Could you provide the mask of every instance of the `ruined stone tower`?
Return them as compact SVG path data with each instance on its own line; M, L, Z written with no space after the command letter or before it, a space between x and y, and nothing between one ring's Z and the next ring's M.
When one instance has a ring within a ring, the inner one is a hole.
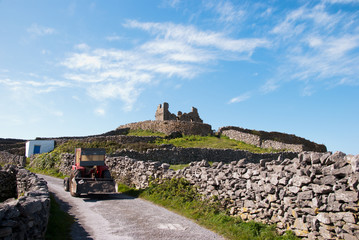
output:
M159 105L157 108L155 115L156 120L161 121L170 120L185 121L194 122L198 122L203 123L203 120L199 117L198 110L194 107L192 107L192 111L188 113L182 113L180 110L177 115L177 116L169 111L168 108L169 108L169 104L165 102L162 104L164 105L160 104Z

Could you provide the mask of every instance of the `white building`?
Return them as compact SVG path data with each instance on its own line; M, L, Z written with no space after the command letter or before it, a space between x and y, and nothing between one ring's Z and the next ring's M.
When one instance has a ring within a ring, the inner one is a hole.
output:
M55 141L53 140L31 140L26 142L26 154L25 152L26 157L29 157L35 154L39 154L52 151L54 149Z

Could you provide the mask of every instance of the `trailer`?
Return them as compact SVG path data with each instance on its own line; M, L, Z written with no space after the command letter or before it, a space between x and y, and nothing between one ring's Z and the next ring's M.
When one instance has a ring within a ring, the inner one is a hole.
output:
M69 178L67 176L64 180L64 190L69 191L72 196L77 197L83 194L110 194L116 192L116 183L112 178L110 172L105 164L105 149L97 148L75 148L75 155L74 164L72 165L71 174Z

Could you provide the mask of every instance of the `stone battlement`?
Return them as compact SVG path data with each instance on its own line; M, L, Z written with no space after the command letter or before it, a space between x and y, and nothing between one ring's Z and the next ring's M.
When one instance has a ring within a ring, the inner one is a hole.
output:
M177 116L169 111L169 104L165 102L162 104L164 105L160 104L159 105L157 108L155 115L156 120L160 121L171 120L185 121L192 122L198 122L203 123L203 120L199 117L198 110L194 107L192 107L192 111L188 113L183 113L180 111L178 111Z

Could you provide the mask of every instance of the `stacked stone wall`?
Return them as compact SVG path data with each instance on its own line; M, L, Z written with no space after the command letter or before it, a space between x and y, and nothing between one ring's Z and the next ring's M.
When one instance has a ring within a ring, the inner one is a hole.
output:
M293 152L267 153L261 154L251 153L247 151L240 150L224 149L198 148L180 148L169 146L169 147L149 149L145 152L139 152L132 150L122 150L115 153L114 156L127 156L139 160L147 161L149 160L154 161L158 161L162 163L177 164L186 164L197 161L206 160L212 162L220 161L226 163L230 163L230 162L245 158L247 162L258 163L262 159L272 159L277 158L280 156L283 158L293 158L298 154Z
M25 154L25 140L17 139L6 139L0 138L0 151L6 151L13 154L24 156Z
M359 239L358 211L359 175L359 156L346 155L340 152L334 154L326 153L305 152L299 154L293 160L280 158L269 161L264 159L258 163L251 163L246 158L226 164L217 161L210 167L207 161L192 163L185 169L176 171L168 170L170 165L166 163L138 161L127 157L107 157L106 162L117 179L140 188L146 188L150 177L161 178L183 177L196 185L201 193L208 197L217 196L223 206L229 210L232 215L237 215L246 220L253 220L276 225L280 232L290 229L294 231L296 235L309 239Z
M0 202L2 202L10 198L14 198L17 197L16 178L16 172L10 169L7 171L1 169L1 165L0 167Z
M0 172L0 173L4 171L12 174L16 176L16 180L13 184L15 185L17 194L17 199L11 198L0 204L0 240L17 239L43 239L46 231L49 216L50 202L49 193L46 182L42 179L38 178L35 174L30 172L25 169L7 165Z
M169 135L174 132L179 132L185 135L199 135L206 136L214 133L212 130L211 125L198 122L177 121L173 120L161 121L152 121L148 120L150 121L145 121L123 125L117 128L119 129L128 128L132 130L142 129L145 130L149 130L155 132L161 132Z
M160 137L152 136L134 136L118 135L116 136L106 136L86 137L73 137L53 138L47 138L45 139L50 139L55 141L55 145L58 146L71 140L75 140L83 142L87 142L102 141L102 142L111 141L124 144L129 143L146 142L150 142L155 140L159 138ZM37 138L43 140L46 138Z
M262 148L268 148L279 149L284 150L284 149L296 152L309 151L322 152L326 152L327 150L325 146L321 144L317 144L306 139L290 134L281 133L277 132L270 132L250 130L237 127L222 127L217 131L221 134L238 141L242 141L249 144L255 145Z
M16 165L24 167L26 164L26 157L23 155L12 154L6 151L0 151L0 164L4 165L5 164L9 164Z
M276 224L279 232L283 232L288 229L293 230L296 235L308 239L359 239L359 226L358 222L359 212L359 155L346 155L340 152L333 153L301 152L293 159L286 158L282 155L272 159L264 158L254 162L249 155L245 158L226 163L220 161L219 159L210 166L206 160L193 162L185 169L174 171L169 169L170 165L164 161L142 161L124 156L106 156L106 162L115 178L127 184L140 188L148 187L149 178L184 178L197 186L200 193L207 197L217 196L223 207L229 210L230 214L238 216L245 220L253 220L271 224ZM62 168L70 170L70 163L73 158L72 154L65 154Z

